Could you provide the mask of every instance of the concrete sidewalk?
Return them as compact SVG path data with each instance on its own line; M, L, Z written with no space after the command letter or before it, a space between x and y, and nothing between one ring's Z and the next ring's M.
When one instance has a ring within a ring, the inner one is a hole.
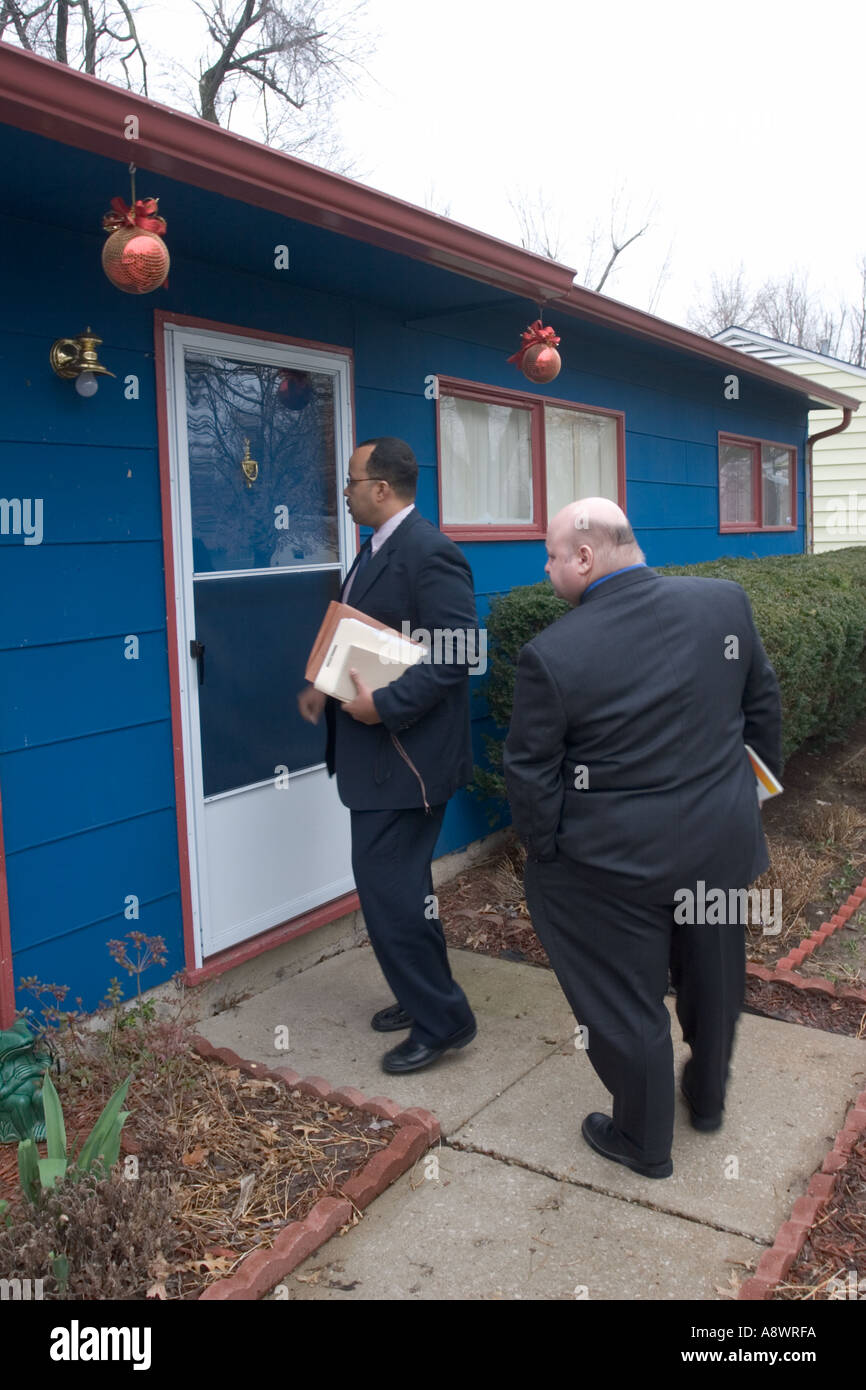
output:
M695 1132L679 1094L671 1179L647 1180L592 1153L579 1133L588 1111L610 1112L610 1099L583 1053L574 1046L574 1020L551 971L460 951L451 952L452 967L476 1011L480 1031L474 1043L415 1076L397 1077L381 1072L380 1056L406 1034L377 1035L368 1026L371 1015L391 1000L369 946L332 957L224 1012L201 1021L198 1030L216 1046L228 1046L247 1059L285 1063L299 1072L435 1112L444 1134L436 1165L422 1161L375 1201L358 1225L311 1257L285 1280L290 1299L715 1299L735 1289L764 1252L831 1146L849 1105L866 1083L866 1047L862 1041L747 1015L741 1018L724 1127L714 1135ZM671 1010L677 1075L687 1053ZM274 1050L280 1027L289 1028L289 1051Z

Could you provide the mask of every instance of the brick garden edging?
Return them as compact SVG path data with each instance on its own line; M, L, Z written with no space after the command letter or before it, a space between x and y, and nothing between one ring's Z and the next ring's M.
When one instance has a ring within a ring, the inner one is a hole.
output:
M810 954L824 941L843 926L866 899L866 877L863 882L854 890L836 914L832 915L829 921L823 923L806 938L801 939L800 945L776 962L776 971L786 971L802 964L806 956Z
M781 982L802 990L830 995L839 998L855 999L866 1005L866 990L847 985L839 989L828 980L810 979L796 973L796 968L826 940L845 925L854 912L866 902L866 877L863 882L856 888L829 921L823 923L806 938L801 939L800 944L778 960L772 969L748 961L746 967L747 974L769 983Z
M278 1232L271 1249L250 1251L236 1273L214 1281L199 1296L199 1300L248 1301L259 1299L350 1220L355 1210L363 1210L395 1180L414 1165L417 1160L440 1136L439 1120L430 1112L417 1107L406 1109L384 1097L369 1098L349 1085L334 1090L325 1079L314 1076L303 1078L287 1066L269 1068L263 1064L240 1059L231 1049L214 1047L198 1034L193 1039L194 1050L205 1059L217 1058L247 1075L282 1082L289 1089L331 1103L346 1105L394 1123L398 1131L388 1146L376 1152L360 1171L346 1181L342 1197L322 1196L302 1221L291 1221Z
M812 1176L806 1194L795 1200L790 1219L782 1224L772 1247L762 1254L754 1274L740 1287L738 1300L768 1300L779 1282L784 1279L800 1252L817 1219L833 1195L838 1171L845 1166L848 1155L861 1134L866 1133L866 1089L860 1093L847 1115L843 1127L837 1134L832 1148L825 1157L820 1171Z

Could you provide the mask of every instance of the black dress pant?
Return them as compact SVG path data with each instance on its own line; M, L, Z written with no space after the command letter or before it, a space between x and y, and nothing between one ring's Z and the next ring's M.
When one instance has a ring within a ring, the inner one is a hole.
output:
M378 962L398 1004L414 1019L410 1039L432 1046L442 1042L471 1023L474 1015L463 991L451 975L443 929L437 913L430 864L445 812L445 803L427 813L422 809L351 811L352 853L353 871L369 937Z
M527 903L534 927L579 1024L587 1029L587 1053L597 1075L613 1097L613 1123L640 1159L650 1164L670 1158L674 1116L673 1051L665 997L670 972L676 995L677 1016L692 1054L682 1081L695 1109L700 1115L713 1116L723 1105L736 1024L743 1000L745 981L745 943L743 925L680 925L674 921L674 904L658 906L614 897L581 879L572 862L561 855L549 863L527 862L525 880Z

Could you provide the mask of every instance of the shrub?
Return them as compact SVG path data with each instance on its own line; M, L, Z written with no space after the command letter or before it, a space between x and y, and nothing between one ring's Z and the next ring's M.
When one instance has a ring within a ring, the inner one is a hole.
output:
M783 720L783 755L785 759L811 739L828 742L842 739L866 708L866 546L810 556L798 555L751 559L727 558L695 565L659 567L658 573L730 579L742 585L749 596L757 628L780 683ZM483 797L503 802L502 744L510 720L518 655L522 646L568 610L568 604L556 597L548 580L538 584L516 588L493 601L487 623L489 645L487 698L490 714L500 733L485 739L489 768L475 768L474 790Z

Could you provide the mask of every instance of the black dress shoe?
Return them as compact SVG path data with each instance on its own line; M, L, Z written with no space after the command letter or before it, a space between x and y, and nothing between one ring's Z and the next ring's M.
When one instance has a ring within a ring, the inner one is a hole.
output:
M696 1112L686 1091L681 1087L682 1094L688 1105L692 1127L699 1131L708 1132L718 1130L723 1122L723 1112L720 1111L711 1116L702 1116Z
M610 1160L624 1165L643 1176L650 1178L665 1178L671 1176L674 1168L671 1159L660 1163L648 1164L642 1163L634 1158L627 1152L625 1142L616 1130L611 1119L600 1112L593 1112L584 1119L582 1127L582 1135L591 1148L600 1155Z
M461 1048L469 1044L476 1037L477 1027L474 1018L472 1023L442 1042L432 1046L411 1039L411 1037L384 1055L381 1065L385 1071L391 1073L406 1073L416 1071L431 1065L449 1050Z
M371 1020L371 1025L374 1030L382 1032L402 1030L411 1027L414 1021L410 1015L401 1008L398 1003L376 1013Z

